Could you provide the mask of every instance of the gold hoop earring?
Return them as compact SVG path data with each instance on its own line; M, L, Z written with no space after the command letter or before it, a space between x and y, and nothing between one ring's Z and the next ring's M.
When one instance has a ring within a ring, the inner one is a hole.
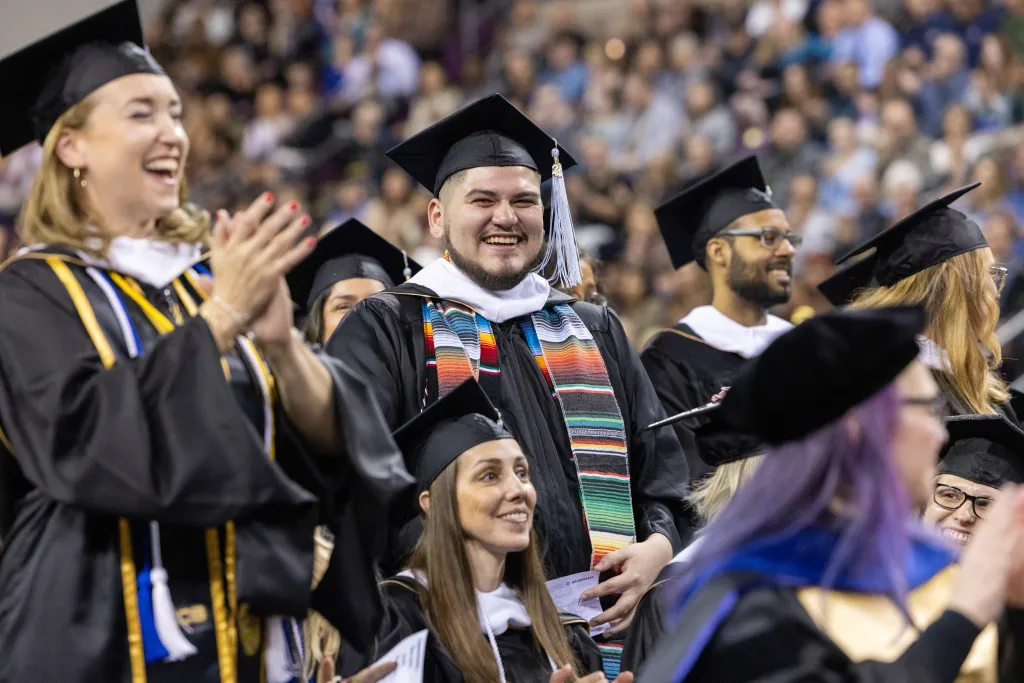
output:
M87 180L81 177L82 175L81 169L77 168L74 168L73 171L74 178L79 181L80 185L83 189L87 187Z

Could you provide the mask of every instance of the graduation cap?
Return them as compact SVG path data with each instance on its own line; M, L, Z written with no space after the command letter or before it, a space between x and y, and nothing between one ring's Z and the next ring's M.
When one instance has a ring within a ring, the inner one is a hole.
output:
M749 435L737 434L736 430L720 417L717 408L707 412L705 420L693 430L698 455L703 462L713 468L729 463L743 460L760 454L764 451L760 440Z
M19 48L0 44L0 90L4 97L4 105L0 113L0 155L5 156L33 140L43 141L60 116L100 87L123 76L139 73L166 75L163 69L142 46L143 34L135 0L77 0L73 3L50 0L3 0L3 16L7 21L21 23L25 17L42 15L50 20L29 25L34 32Z
M775 339L760 355L744 364L718 409L716 417L739 432L756 435L766 443L776 445L800 439L838 419L847 411L885 388L919 355L916 338L926 327L925 311L918 307L896 307L852 311L830 312L815 316Z
M418 493L426 491L437 477L464 452L478 445L492 441L513 438L501 422L500 415L475 379L469 379L428 407L393 433L394 440L404 454L409 470L415 473Z
M937 473L955 475L982 485L998 488L1007 483L1024 483L1024 430L999 413L979 415L960 415L947 418L945 423L950 436L940 455Z
M695 183L661 205L655 211L660 230L675 268L680 268L694 260L705 269L705 250L708 242L737 219L745 215L768 209L777 209L755 156L748 156L720 171Z
M349 219L320 238L314 251L286 276L294 303L308 312L317 298L339 281L355 278L363 278L380 281L388 288L405 281L421 270L421 266L407 256L406 252L396 247L356 219Z
M842 307L849 303L859 291L870 285L872 281L875 262L869 257L846 264L827 279L818 284L818 289L835 307Z
M552 179L551 226L548 239L548 250L540 270L552 262L556 268L552 279L572 287L580 283L579 262L565 190L563 171L575 165L576 161L565 149L502 96L495 94L478 100L404 141L387 152L387 156L400 166L418 182L437 196L447 179L461 171L481 167L525 167L540 173L542 180Z
M981 184L975 183L951 192L936 199L855 248L836 261L841 264L872 249L874 253L865 257L859 269L835 277L846 277L849 282L851 272L863 280L871 263L870 278L857 286L888 286L963 253L988 246L980 227L964 214L950 207L953 202ZM841 292L849 285L839 287Z

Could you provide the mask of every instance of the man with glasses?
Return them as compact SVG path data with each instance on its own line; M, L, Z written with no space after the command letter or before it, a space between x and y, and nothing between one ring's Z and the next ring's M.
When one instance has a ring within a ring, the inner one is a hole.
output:
M958 544L967 545L978 525L983 522L999 490L1005 483L1024 483L1024 431L1000 414L981 415L961 415L947 418L946 425L950 435L949 440L941 453L934 484L933 496L924 513L925 520L937 526L945 537Z
M792 233L784 212L774 203L755 156L748 157L691 186L656 210L659 226L676 269L694 262L710 274L713 292L711 305L697 307L673 327L656 335L640 357L669 416L707 404L729 386L736 371L746 359L756 356L776 337L793 325L768 313L770 307L788 302L791 295L793 258L801 236ZM703 478L713 471L713 463L731 460L755 450L760 445L750 437L728 432L702 442L698 449L692 432L708 418L696 417L675 423L674 427L687 455L692 479ZM696 520L689 519L686 524L692 531Z

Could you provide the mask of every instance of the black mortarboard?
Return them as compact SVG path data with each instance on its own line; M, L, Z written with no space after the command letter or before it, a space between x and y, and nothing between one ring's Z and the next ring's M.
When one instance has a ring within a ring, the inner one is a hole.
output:
M761 210L779 208L774 202L755 156L748 156L720 171L695 183L661 205L655 211L660 230L675 268L681 268L695 259L701 268L705 268L705 249L708 241L738 218Z
M705 464L714 467L742 460L763 453L763 446L758 438L747 434L740 434L718 415L719 410L715 409L705 413L705 420L693 430L698 455Z
M473 168L495 166L523 166L539 172L543 181L551 177L554 139L500 95L495 94L472 103L389 150L386 154L423 186L437 195L446 179L460 171ZM559 160L564 170L577 164L572 156L559 144Z
M1024 483L1024 431L1001 414L961 415L947 418L946 425L949 435L949 440L941 452L937 473L955 475L982 485L998 488L1007 483Z
M875 262L869 257L845 264L827 279L818 284L818 289L835 307L842 307L849 303L859 291L867 287L872 283Z
M922 308L900 307L824 313L813 317L775 339L761 355L747 362L741 369L718 409L718 417L738 431L755 435L771 446L798 440L840 418L844 413L885 388L919 355L916 337L925 330L926 318Z
M136 73L165 74L164 70L143 47L143 35L135 0L112 2L108 0L88 0L83 14L83 2L61 2L47 14L60 20L45 25L28 45L9 53L5 46L0 46L0 54L6 54L0 63L0 90L5 98L0 120L0 154L5 156L33 140L43 141L51 128L63 113L102 86L121 77ZM9 22L22 22L24 16L40 11L37 0L4 0L2 17Z
M287 279L293 301L308 312L317 298L336 283L345 279L364 278L380 281L389 288L401 283L421 270L421 266L407 257L406 253L380 236L356 219L349 219L320 238L314 251L288 274Z
M958 255L987 246L987 242L979 226L964 214L950 207L953 202L981 184L976 183L951 192L936 199L855 248L836 261L840 264L873 248L875 252L864 259L872 264L870 280L861 286L888 286ZM868 265L862 265L860 273L865 273Z
M393 437L405 456L408 469L415 473L418 493L426 491L437 477L464 452L478 445L492 441L513 438L500 422L500 415L476 381L469 379L395 431Z

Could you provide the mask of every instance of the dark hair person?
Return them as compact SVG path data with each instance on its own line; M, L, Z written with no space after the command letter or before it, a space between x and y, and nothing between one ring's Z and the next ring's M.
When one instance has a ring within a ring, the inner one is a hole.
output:
M288 274L288 283L294 302L304 316L303 333L307 343L323 345L351 309L362 300L404 282L421 270L419 264L408 258L406 252L396 247L356 219L350 219L321 236L314 251Z
M759 435L768 447L758 470L710 525L691 562L675 614L677 626L662 641L638 677L644 681L804 680L885 681L1023 680L1024 664L1019 655L1024 589L1021 584L1024 490L1007 485L986 524L957 563L952 548L912 521L913 510L931 498L934 467L946 434L940 416L942 403L935 380L919 360L916 336L926 327L923 309L893 308L817 315L779 338L741 372L718 408L719 416L735 428Z
M326 573L318 601L334 607L337 623L354 613L382 612L374 649L365 654L371 661L406 637L428 628L424 675L426 683L531 681L604 681L598 647L589 637L586 621L573 615L559 614L548 592L533 525L537 494L531 482L530 466L516 440L507 432L482 388L469 379L393 434L409 463L415 463L416 491L405 514L420 510L424 530L405 570L381 583L379 593L369 598L353 594L332 578L344 561L337 551ZM338 537L337 548L347 548L347 538ZM622 683L633 680L629 673L616 679Z
M291 304L284 276L313 246L297 242L309 221L294 204L275 209L268 194L234 217L220 211L211 237L207 215L185 204L184 175L190 143L182 125L182 100L163 70L142 47L137 8L132 0L112 4L69 25L48 26L48 35L0 62L0 86L7 96L0 124L0 153L6 154L35 138L43 145L43 162L22 216L21 235L28 247L0 271L0 531L0 681L133 681L287 681L296 669L293 637L310 604L313 528L318 521L334 521L331 502L340 455L374 451L375 464L390 472L379 483L383 490L403 483L400 455L384 433L370 387L339 362L315 356L291 326ZM0 19L15 23L26 13L63 18L72 10L60 2L5 2ZM207 243L212 284L196 261Z

